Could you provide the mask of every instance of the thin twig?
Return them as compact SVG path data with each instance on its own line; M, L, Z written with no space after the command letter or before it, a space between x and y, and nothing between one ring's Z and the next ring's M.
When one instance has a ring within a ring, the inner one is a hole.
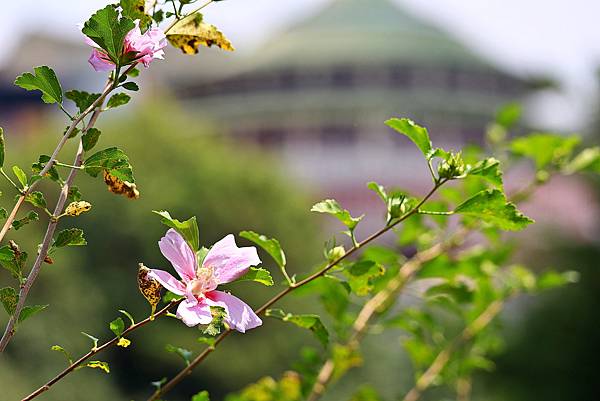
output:
M344 255L329 263L325 267L306 278L289 287L277 294L255 311L256 315L261 315L269 308L278 301L296 289L303 286L324 275L331 269L363 247L372 241L376 239L413 215L417 213L419 209L447 180L436 182L434 186L429 192L416 206L393 223L386 226L352 247ZM218 344L234 331L228 328L216 338L215 342L212 346L208 347L174 377L154 392L148 399L148 401L155 401L168 392L192 372L194 368L198 365L209 355L215 350Z
M453 353L458 347L474 338L480 332L500 313L504 306L505 300L495 300L472 322L440 352L426 371L420 377L415 385L406 395L402 401L417 401L425 390L429 387L447 364Z
M175 20L165 29L164 33L166 34L179 22L184 20L200 11L207 6L214 2L216 0L209 0L201 6L188 13L188 14L183 17L180 17L177 12L177 10L175 10L176 16ZM174 3L173 4L175 7Z
M418 253L406 262L404 264L395 277L390 280L384 289L379 292L366 303L361 309L353 325L351 333L346 345L353 348L357 348L369 325L370 320L377 314L386 308L392 300L396 298L399 292L403 289L406 284L421 268L424 264L434 259L448 250L462 243L466 234L466 230L459 230L447 241L443 243L439 243L425 250ZM310 394L307 401L316 401L321 397L333 376L335 364L332 358L329 358L320 369Z
M25 283L20 288L18 301L14 312L10 317L0 342L0 354L2 353L14 335L19 316L25 305L26 299L31 288L36 280L51 244L59 220L51 217L43 241L34 263ZM74 120L50 158L40 173L42 177L46 174L55 162L60 150L75 128L89 112L93 113L84 129L82 135L93 127L102 111L102 104L109 93L116 88L115 83L119 82L119 75L115 74L115 80L108 80L99 98L90 105L78 118ZM83 162L84 151L81 137L73 165L74 167L70 172L62 188L52 216L59 216L62 212L68 197L68 193ZM25 198L40 180L34 182L18 200L11 214L13 220L20 206ZM122 73L125 75L134 68L136 64L132 64ZM4 238L0 232L0 241ZM6 227L8 220L2 230Z
M105 98L112 89L108 83L104 89L100 97L78 116L71 124L64 134L51 155L49 160L42 169L39 174L43 178L52 167L58 155L76 127L82 120L92 112L103 102ZM19 197L16 203L0 231L0 242L2 241L12 225L21 206L27 195L29 195L37 186L41 179L32 183Z
M50 389L50 387L72 372L92 356L117 343L119 339L151 322L155 318L167 313L169 309L181 302L181 300L171 302L152 316L132 325L124 331L121 335L110 340L98 347L94 348L74 362L57 375L35 391L21 400L24 401L28 401L33 399Z

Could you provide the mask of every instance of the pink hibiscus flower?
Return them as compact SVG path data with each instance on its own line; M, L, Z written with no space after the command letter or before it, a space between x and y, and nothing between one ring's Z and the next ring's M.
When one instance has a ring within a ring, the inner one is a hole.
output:
M151 269L147 276L154 278L170 291L185 298L178 306L177 315L185 324L191 327L200 324L209 324L212 320L210 306L219 306L225 309L227 316L225 320L229 326L243 333L247 330L261 325L262 321L247 304L231 294L216 290L218 285L231 282L242 276L248 271L250 266L255 266L261 263L255 247L248 247L238 248L231 234L214 244L199 267L194 253L182 236L171 228L159 242L159 246L162 253L171 263L181 279L180 281L164 270Z
M135 20L135 28L128 32L124 39L123 53L126 54L132 51L136 56L136 62L141 62L146 68L155 59L164 59L164 50L162 50L167 44L166 35L158 28L151 28L142 35L139 25L139 20ZM94 41L85 36L85 42L94 48L88 61L96 71L110 71L115 68L115 64L108 56L104 50L100 49Z

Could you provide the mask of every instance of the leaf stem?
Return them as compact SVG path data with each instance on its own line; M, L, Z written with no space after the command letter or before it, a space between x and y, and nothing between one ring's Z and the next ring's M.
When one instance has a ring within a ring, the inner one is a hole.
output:
M165 35L179 22L184 20L200 11L215 1L216 0L210 0L205 3L192 11L188 13L183 17L180 17L177 12L177 10L175 10L176 17L175 19L164 31ZM173 3L174 7L175 7L174 1Z
M429 191L415 207L406 213L391 225L387 225L355 245L342 256L330 262L318 271L298 282L290 286L278 293L255 311L257 315L264 314L267 309L284 297L298 288L303 286L324 275L331 269L350 256L358 250L390 230L394 227L418 212L419 208L448 180L442 180L435 184L433 188ZM219 343L232 333L233 329L228 329L217 337L214 344L210 347L208 347L175 376L150 396L147 401L153 401L157 400L169 391L191 373L195 367L201 363L208 355L214 351Z
M56 160L54 163L57 166L66 167L66 168L83 170L83 166L80 166L72 165L60 162Z
M96 109L98 105L102 103L107 95L112 90L109 84L107 84L104 89L100 97L74 120L66 131L54 150L49 160L39 174L43 178L52 167L59 153L70 136L80 122L82 122L85 117ZM2 241L10 228L25 197L30 193L31 193L41 180L39 180L32 183L24 193L22 193L6 221L0 231L0 242ZM0 340L0 351L1 353L6 345L2 346L2 342Z
M23 194L23 189L18 186L6 173L3 168L0 168L0 172L15 188L19 193L19 194Z
M144 326L154 320L154 318L167 313L169 309L178 304L181 300L172 301L159 311L152 316L132 325L128 328L119 336L117 336L99 346L93 347L89 352L85 354L76 361L70 365L44 385L22 399L22 401L28 401L33 399L50 389L50 387L75 370L91 357L118 342L120 338Z
M2 353L14 335L17 322L21 311L24 307L28 294L38 275L50 248L59 220L51 218L49 222L40 248L31 270L25 282L20 288L18 301L14 312L10 317L0 342L0 353ZM43 177L49 170L56 160L58 154L76 126L92 111L92 114L82 133L90 129L95 123L102 111L102 105L106 97L114 88L114 83L120 78L115 74L114 79L108 80L100 97L89 106L77 119L73 121L39 175ZM69 191L79 170L75 167L70 172L61 189L54 211L52 216L59 216L63 210L67 200ZM18 199L16 204L0 233L0 241L2 240L16 216L18 210L26 197L40 180L33 183ZM82 140L80 139L73 166L82 166L84 151ZM124 73L125 74L135 66L131 65Z
M455 214L455 212L453 211L435 211L419 210L417 214L432 215L449 216Z

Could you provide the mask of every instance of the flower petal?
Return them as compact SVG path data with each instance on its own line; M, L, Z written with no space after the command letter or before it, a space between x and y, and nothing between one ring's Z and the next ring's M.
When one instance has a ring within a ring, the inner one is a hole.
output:
M199 324L208 324L212 321L212 317L210 307L207 303L200 302L195 304L188 302L188 300L183 300L180 304L177 309L176 316L184 322L187 326L191 327L195 326Z
M183 283L178 280L169 273L165 271L157 269L151 269L148 273L148 277L156 279L160 284L168 290L178 295L184 295L186 292L186 288Z
M246 273L250 266L255 266L261 263L255 247L246 247L238 248L233 235L229 234L224 238L213 245L203 261L203 266L213 268L218 284L228 283L240 277Z
M89 64L98 72L103 71L110 71L114 69L115 65L108 57L105 53L96 49L93 49L89 59L88 60Z
M229 326L243 333L247 330L252 329L261 325L262 321L254 312L251 307L238 298L230 294L220 291L213 291L204 295L207 296L206 302L225 308L227 314L226 321Z
M184 282L194 279L196 274L197 266L196 256L183 237L178 232L173 229L169 229L166 234L159 242L159 246L162 253L171 263Z

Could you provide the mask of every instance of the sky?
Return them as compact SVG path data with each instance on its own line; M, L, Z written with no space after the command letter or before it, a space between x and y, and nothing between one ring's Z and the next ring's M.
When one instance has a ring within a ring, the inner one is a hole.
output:
M589 116L589 104L598 91L595 80L596 72L600 67L600 28L597 23L600 12L600 0L392 0L400 6L451 33L466 45L508 71L524 74L546 74L560 81L564 88L562 95L547 95L530 104L539 117L551 126L564 129L577 128L578 123ZM226 33L239 51L252 51L263 42L288 26L317 12L332 0L229 0L213 4L205 9L205 18ZM63 35L77 41L79 33L74 25L87 19L92 12L106 4L108 0L21 0L17 2L5 2L0 8L0 36L3 44L0 48L0 65L10 62L9 55L16 50L20 39L30 31L50 32L54 35Z

